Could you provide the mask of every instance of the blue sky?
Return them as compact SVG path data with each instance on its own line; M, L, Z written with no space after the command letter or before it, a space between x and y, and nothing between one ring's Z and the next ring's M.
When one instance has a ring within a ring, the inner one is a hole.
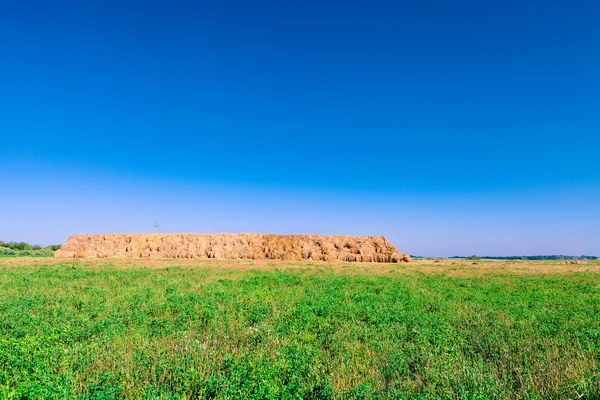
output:
M600 254L600 145L600 3L591 1L423 2L197 2L23 1L4 5L0 17L0 188L0 240L23 240L43 244L63 242L74 233L151 231L156 219L164 232L257 232L385 235L405 253L437 256L461 254Z

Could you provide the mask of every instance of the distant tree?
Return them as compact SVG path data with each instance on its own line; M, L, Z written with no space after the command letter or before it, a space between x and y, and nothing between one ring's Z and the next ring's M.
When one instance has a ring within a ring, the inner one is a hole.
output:
M27 243L23 242L7 242L9 243L4 243L3 246L4 247L14 250L22 251L23 250L32 250L32 246Z

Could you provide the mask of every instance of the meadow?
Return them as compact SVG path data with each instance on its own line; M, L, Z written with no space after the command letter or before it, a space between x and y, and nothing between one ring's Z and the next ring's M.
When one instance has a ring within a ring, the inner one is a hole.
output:
M28 257L0 259L0 397L11 399L82 398L86 399L141 398L166 399L218 398L371 399L387 398L536 399L600 398L600 261L588 261L575 264L558 261L421 261L405 264L320 263L193 260L86 260L70 261Z

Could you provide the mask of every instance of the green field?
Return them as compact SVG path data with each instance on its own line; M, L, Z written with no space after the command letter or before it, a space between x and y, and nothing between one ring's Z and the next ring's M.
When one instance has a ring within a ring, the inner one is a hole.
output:
M600 398L600 262L573 265L556 262L420 262L396 265L223 262L215 261L62 261L31 259L0 259L0 397L20 399L84 398L95 399L124 398L356 398L522 398L531 399Z

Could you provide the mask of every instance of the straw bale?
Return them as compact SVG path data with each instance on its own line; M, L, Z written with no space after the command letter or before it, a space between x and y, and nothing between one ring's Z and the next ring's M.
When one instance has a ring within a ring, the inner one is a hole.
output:
M236 234L117 234L82 234L71 236L65 245L55 252L55 257L60 258L190 258L280 260L297 260L367 262L410 262L409 254L401 254L384 236L331 236L309 235L283 235L250 233Z

